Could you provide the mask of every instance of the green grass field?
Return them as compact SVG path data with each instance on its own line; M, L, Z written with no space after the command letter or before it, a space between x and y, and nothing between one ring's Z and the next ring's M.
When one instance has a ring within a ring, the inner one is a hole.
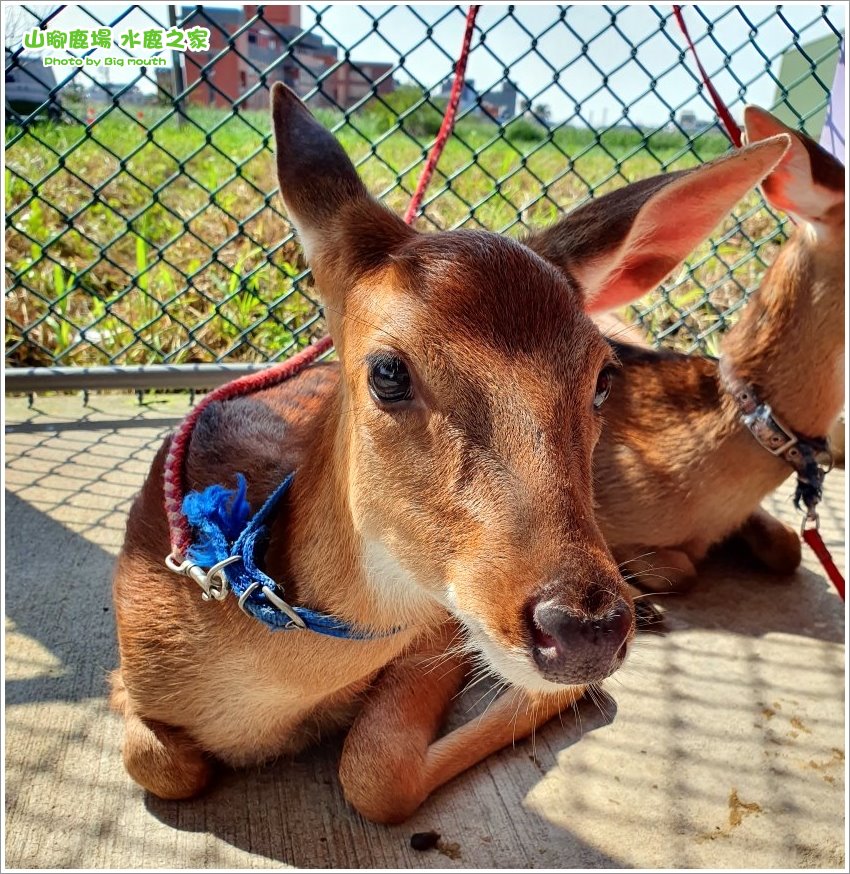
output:
M114 111L87 129L83 124L37 124L21 137L19 128L7 127L5 202L7 214L6 263L6 342L11 366L212 361L225 354L232 361L255 361L290 352L322 329L305 264L285 218L275 179L267 112L245 112L232 116L212 110L188 109L191 123L165 119L166 109L146 108L139 120L134 107L129 115ZM513 234L555 221L560 212L588 196L667 169L676 169L714 158L728 147L722 135L705 135L690 146L682 135L661 132L645 143L638 132L609 131L596 143L590 131L562 127L551 134L523 119L501 129L491 122L463 118L448 143L428 193L420 228L481 227ZM671 332L667 342L690 349L695 336L716 326L719 312L740 303L744 289L754 287L764 266L751 253L776 231L776 220L762 208L713 251L706 245L691 262L701 265L667 284L672 307L660 292L651 298L644 323L651 333ZM437 109L419 110L403 118L400 130L390 109L382 107L356 115L336 133L370 189L402 213L416 184L427 148L441 118ZM322 110L317 113L329 128L341 123L341 114ZM754 194L739 213L760 203ZM705 303L703 288L711 289L711 303Z

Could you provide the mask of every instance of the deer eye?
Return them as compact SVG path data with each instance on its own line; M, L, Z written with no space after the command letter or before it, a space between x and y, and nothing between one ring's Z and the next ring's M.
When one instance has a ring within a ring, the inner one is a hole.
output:
M410 400L413 394L410 373L407 366L403 360L393 355L387 354L382 354L372 359L369 365L368 381L370 392L375 400L383 404L393 404Z
M593 402L594 408L598 410L604 403L608 397L610 392L612 377L611 369L606 367L599 375L597 380Z

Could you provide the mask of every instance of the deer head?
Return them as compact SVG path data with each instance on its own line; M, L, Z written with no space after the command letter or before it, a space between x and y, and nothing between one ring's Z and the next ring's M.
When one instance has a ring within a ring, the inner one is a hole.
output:
M608 390L612 352L581 307L580 291L592 299L613 287L605 252L614 251L642 279L671 263L665 251L669 222L656 231L658 214L670 208L667 179L630 185L622 196L640 220L624 223L621 209L595 215L593 226L578 230L567 220L526 245L489 232L461 230L422 235L370 196L341 146L281 83L271 91L279 182L286 208L301 238L323 302L343 372L336 407L334 462L327 475L339 480L339 500L347 503L365 577L378 598L402 587L411 598L426 597L443 604L467 626L472 643L492 668L514 683L545 691L604 678L621 663L634 627L632 600L593 517L591 457L601 429L600 411ZM776 161L787 144L783 141L752 148L739 164L757 164L737 186L724 186L726 208ZM713 188L729 175L693 173L701 182L685 188L712 205L717 200ZM564 240L571 250L567 267L553 253ZM630 260L628 246L639 245L639 257ZM674 184L678 204L684 189Z

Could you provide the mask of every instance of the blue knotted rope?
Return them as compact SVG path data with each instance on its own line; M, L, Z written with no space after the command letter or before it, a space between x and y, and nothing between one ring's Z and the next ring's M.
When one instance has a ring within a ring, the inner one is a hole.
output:
M214 484L199 492L191 492L184 498L182 510L195 533L196 540L188 551L187 558L199 566L209 567L232 557L238 558L222 570L233 593L239 598L254 587L241 604L244 610L273 630L285 630L299 627L262 592L264 586L284 601L286 593L258 566L269 540L269 522L288 491L295 474L289 474L268 498L253 518L246 496L247 483L243 474L237 474L236 491ZM370 639L387 635L365 631L342 619L306 608L289 605L308 630L338 638Z

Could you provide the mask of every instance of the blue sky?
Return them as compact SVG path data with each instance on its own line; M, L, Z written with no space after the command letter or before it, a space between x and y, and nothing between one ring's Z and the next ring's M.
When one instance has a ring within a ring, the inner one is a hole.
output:
M555 5L529 3L516 5L513 20L503 20L508 8L503 4L485 4L478 15L478 26L488 31L485 47L474 42L467 75L480 91L501 80L505 66L520 88L550 106L555 120L572 116L579 101L584 118L596 125L615 120L623 111L618 99L634 105L629 115L637 123L658 124L669 115L663 101L678 105L696 92L691 61L684 68L678 62L678 51L684 40L671 19L667 31L672 41L659 31L659 13L669 14L669 5L602 6L597 4L575 5L566 12L566 24L558 21L559 11ZM301 7L302 27L316 26L323 38L345 45L357 44L352 53L353 60L396 61L403 52L407 71L427 86L434 86L451 73L453 61L431 43L419 46L428 25L434 26L433 36L453 58L460 46L464 23L463 12L444 5L414 4L414 8L333 4ZM749 20L760 25L755 45L750 42L747 22L729 5L704 3L699 6L710 18L721 18L712 31L718 44L733 53L729 69L720 71L714 82L729 103L739 97L739 80L747 84L744 100L770 106L774 99L775 83L764 73L765 59L781 53L790 43L791 32L775 13L775 4L743 4L741 8ZM813 4L792 4L781 7L786 22L804 35L800 42L807 43L830 32L826 23L820 20L821 6ZM94 26L83 5L66 8L50 24L62 28ZM708 40L699 46L704 64L713 71L723 66L723 51ZM87 6L107 23L127 11L127 5L106 3ZM151 19L138 10L131 12L116 29L151 27ZM845 30L846 4L830 5L827 16L838 31ZM686 18L695 38L705 33L705 23L693 9L686 9ZM143 7L159 22L167 22L167 5L151 2ZM703 119L713 115L703 98L693 97L687 105ZM113 69L109 75L113 82L126 81L138 74L130 69ZM629 57L629 43L642 43L637 56L644 69L631 62L616 71ZM560 76L562 88L552 82L550 63L559 68L577 58ZM602 84L602 75L593 65L610 74L609 89L591 96ZM538 53L529 52L530 37L523 28L539 36ZM652 77L657 77L656 93L642 97ZM382 16L379 34L372 32L372 16ZM208 3L206 7L234 7L228 3ZM587 57L581 57L582 42L587 43ZM612 12L616 12L616 27L610 27ZM779 60L773 62L773 73L778 74Z

